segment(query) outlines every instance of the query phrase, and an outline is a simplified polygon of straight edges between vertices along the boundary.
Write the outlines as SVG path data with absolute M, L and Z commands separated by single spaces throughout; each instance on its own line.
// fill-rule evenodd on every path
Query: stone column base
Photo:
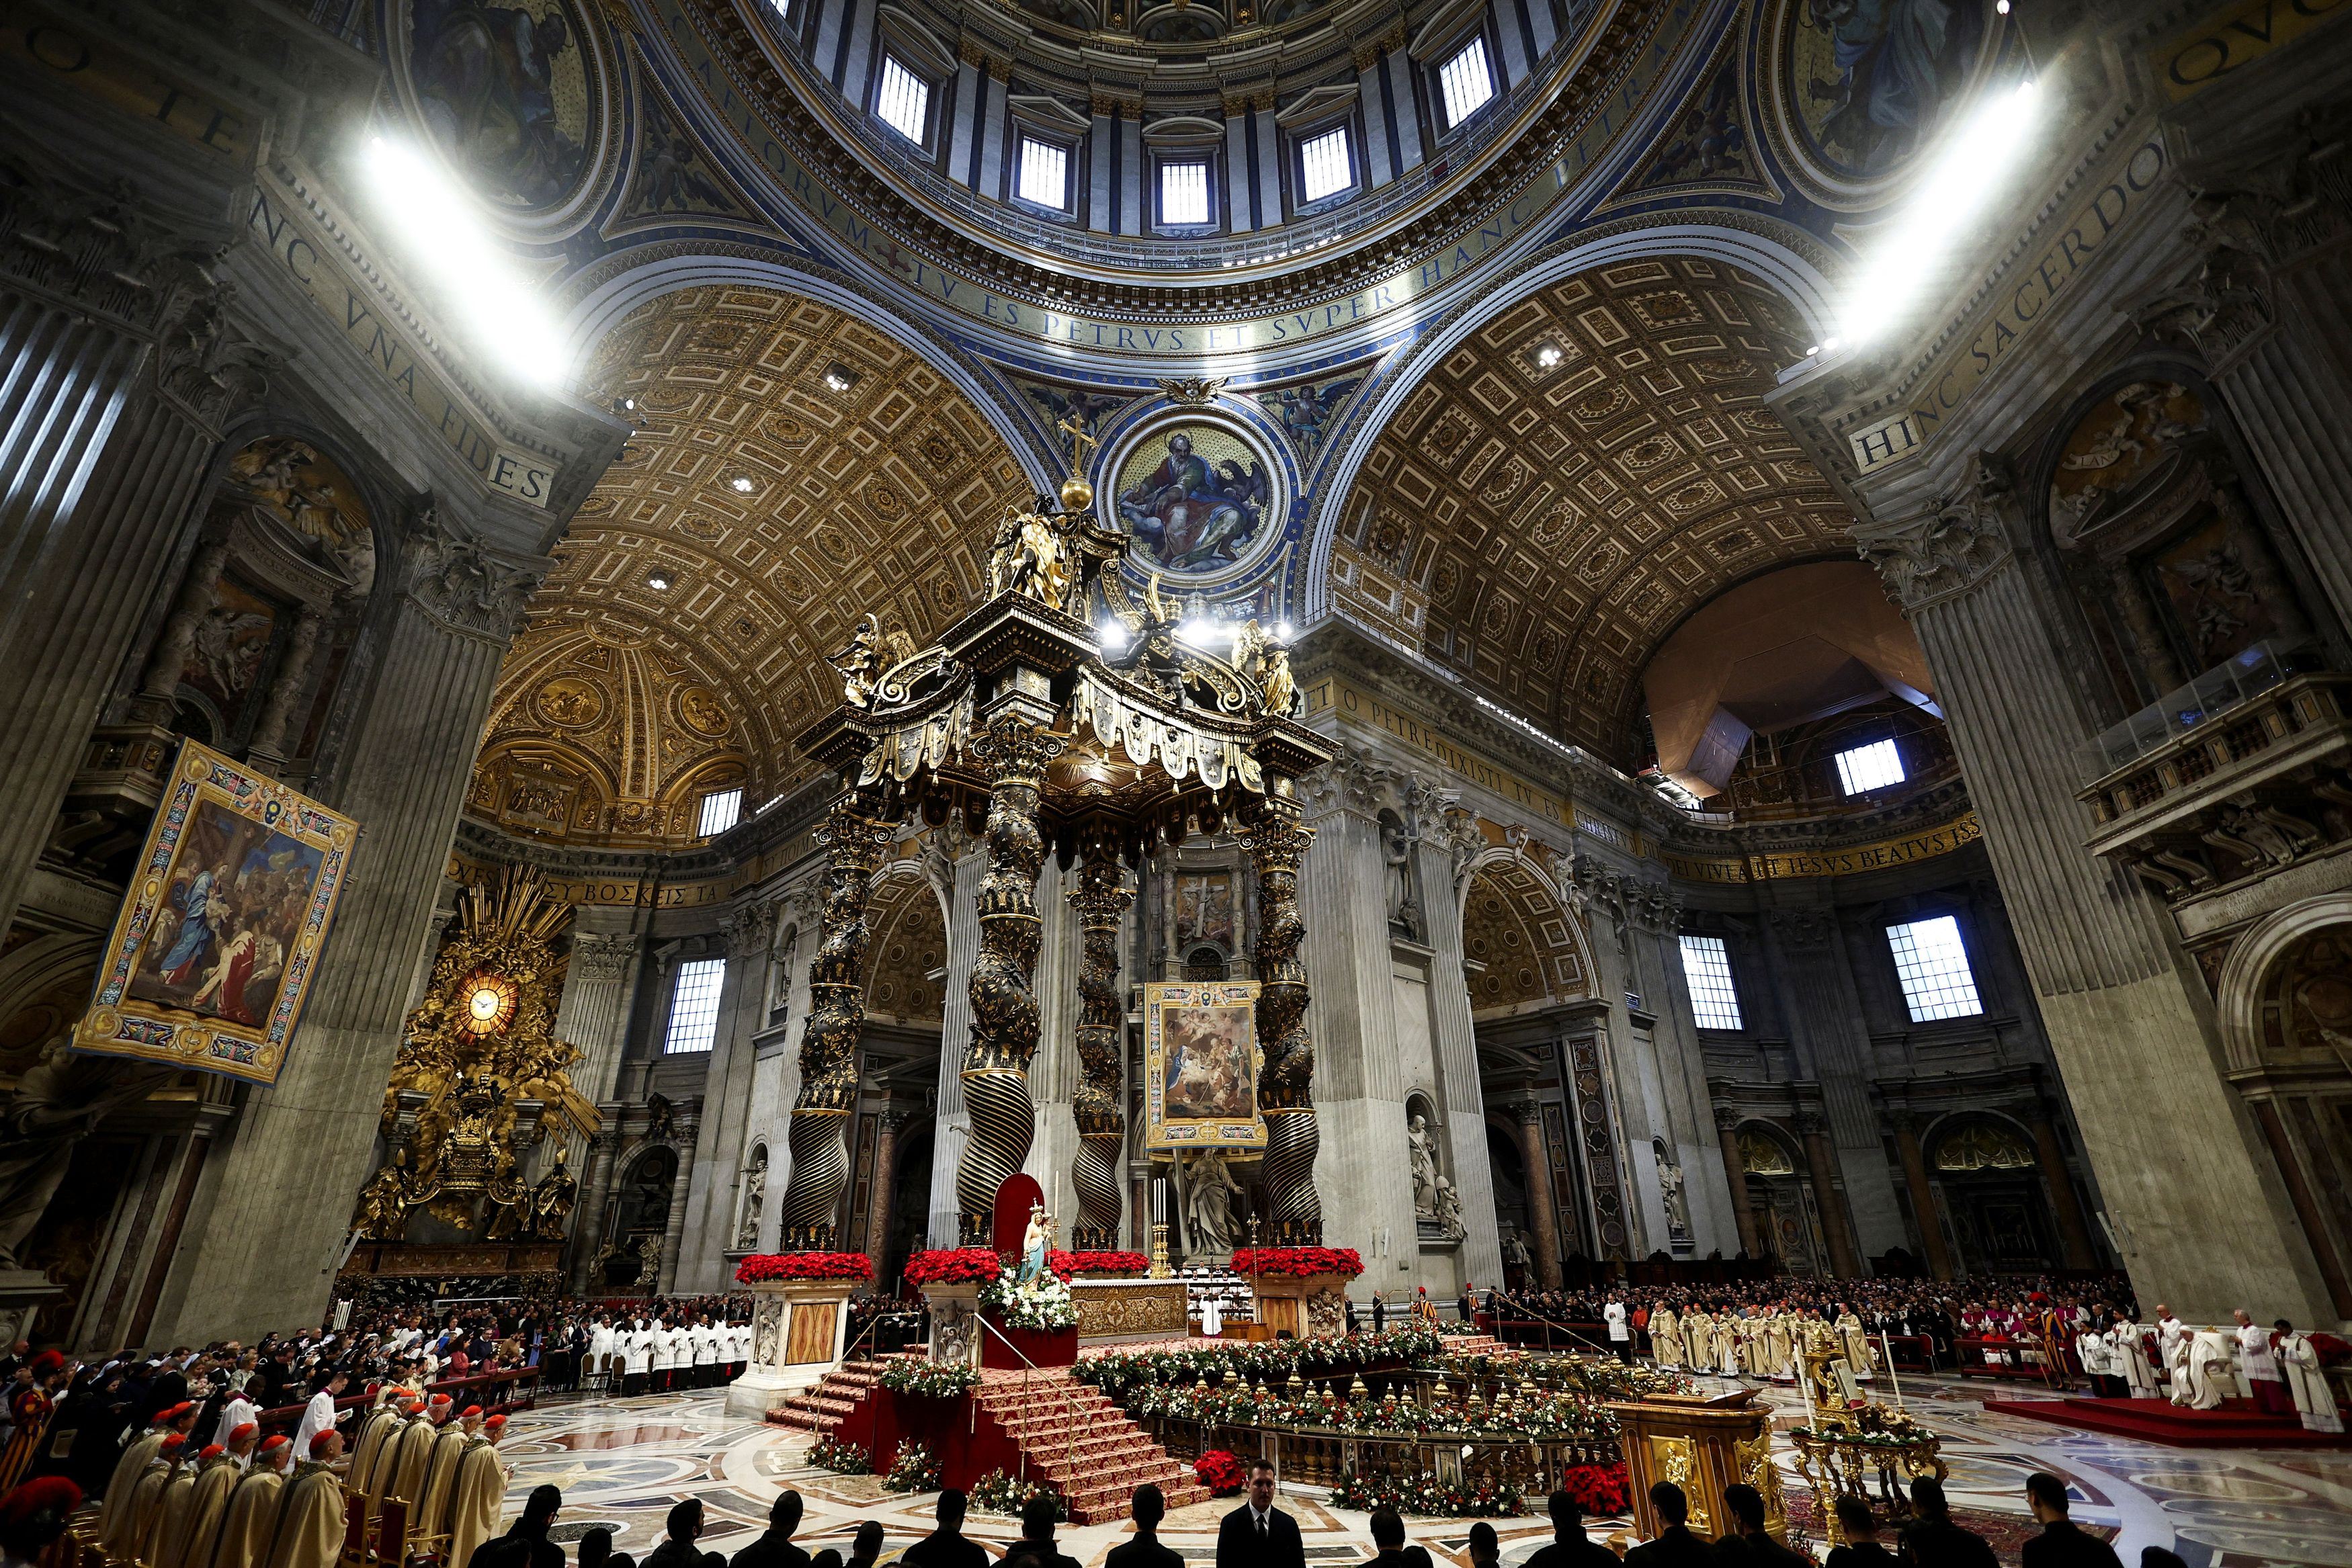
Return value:
M 846 1327 L 846 1305 L 854 1288 L 849 1281 L 793 1281 L 755 1283 L 746 1287 L 755 1297 L 752 1354 L 743 1374 L 728 1385 L 727 1407 L 730 1412 L 761 1416 L 785 1398 L 818 1384 L 841 1360 Z

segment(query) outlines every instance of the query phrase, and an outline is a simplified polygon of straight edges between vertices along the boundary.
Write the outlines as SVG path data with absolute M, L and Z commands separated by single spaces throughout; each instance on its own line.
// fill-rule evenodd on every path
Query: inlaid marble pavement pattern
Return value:
M 1983 1397 L 2020 1397 L 2016 1387 L 1906 1379 L 1903 1393 L 1915 1412 L 1945 1435 L 1955 1506 L 2021 1515 L 2023 1478 L 2043 1469 L 2068 1479 L 2078 1521 L 2120 1527 L 2116 1546 L 2128 1565 L 2147 1544 L 2168 1545 L 2195 1568 L 2352 1568 L 2352 1452 L 2177 1449 L 2063 1428 L 1982 1409 Z M 556 1533 L 567 1544 L 599 1524 L 614 1529 L 616 1548 L 641 1557 L 659 1542 L 667 1509 L 688 1496 L 705 1501 L 706 1549 L 730 1555 L 762 1530 L 771 1500 L 786 1486 L 803 1493 L 807 1515 L 795 1540 L 813 1552 L 829 1544 L 846 1553 L 856 1525 L 869 1518 L 884 1524 L 886 1563 L 929 1529 L 934 1497 L 884 1494 L 877 1477 L 841 1477 L 805 1464 L 809 1437 L 727 1413 L 717 1392 L 629 1398 L 555 1400 L 515 1417 L 500 1448 L 515 1469 L 508 1498 L 510 1519 L 534 1485 L 555 1483 L 566 1499 Z M 1370 1557 L 1367 1517 L 1325 1506 L 1320 1488 L 1285 1492 L 1283 1505 L 1299 1517 L 1310 1563 L 1352 1563 Z M 1217 1519 L 1236 1502 L 1222 1500 L 1176 1511 L 1162 1528 L 1162 1539 L 1191 1559 L 1211 1561 Z M 1465 1568 L 1468 1521 L 1409 1520 L 1412 1540 Z M 1062 1549 L 1091 1568 L 1128 1532 L 1126 1524 L 1063 1528 Z M 1549 1535 L 1539 1519 L 1497 1520 L 1505 1568 L 1517 1568 Z M 966 1532 L 1000 1551 L 1019 1534 L 1015 1521 L 974 1513 Z M 1801 1405 L 1793 1390 L 1767 1390 L 1780 1428 L 1802 1423 Z M 1626 1521 L 1592 1521 L 1596 1535 L 1622 1534 Z M 1787 1455 L 1782 1459 L 1786 1482 L 1800 1484 Z

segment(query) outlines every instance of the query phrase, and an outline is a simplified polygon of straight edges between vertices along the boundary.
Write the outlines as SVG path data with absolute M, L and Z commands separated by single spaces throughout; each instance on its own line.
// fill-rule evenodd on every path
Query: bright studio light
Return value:
M 567 358 L 560 334 L 538 293 L 479 220 L 471 199 L 425 155 L 394 139 L 377 136 L 367 142 L 366 162 L 377 195 L 406 242 L 406 253 L 434 277 L 443 297 L 465 319 L 473 335 L 488 347 L 517 374 L 542 386 L 561 381 Z
M 1970 118 L 1948 136 L 1933 166 L 1911 195 L 1894 228 L 1880 239 L 1851 290 L 1842 324 L 1842 340 L 1866 344 L 1900 319 L 1941 262 L 1954 240 L 2007 180 L 2027 147 L 2042 110 L 2040 85 L 2030 78 L 2007 94 L 1989 95 Z M 1832 350 L 1841 339 L 1829 339 L 1822 347 Z
M 1176 635 L 1181 640 L 1203 647 L 1212 643 L 1225 640 L 1226 634 L 1215 623 L 1198 616 L 1183 621 L 1177 629 Z
M 1098 640 L 1105 650 L 1115 652 L 1124 649 L 1128 642 L 1127 631 L 1123 624 L 1114 620 L 1105 622 L 1099 630 Z

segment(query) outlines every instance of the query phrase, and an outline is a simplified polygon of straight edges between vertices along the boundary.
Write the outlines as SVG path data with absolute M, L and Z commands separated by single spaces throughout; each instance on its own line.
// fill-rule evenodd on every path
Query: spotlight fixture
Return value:
M 667 591 L 671 585 L 670 580 L 666 574 L 656 572 L 648 575 L 646 580 L 648 587 L 658 591 Z
M 1098 640 L 1105 651 L 1117 652 L 1124 649 L 1128 642 L 1128 632 L 1122 622 L 1113 620 L 1103 623 L 1098 632 Z
M 858 378 L 856 372 L 844 364 L 836 361 L 825 371 L 824 378 L 826 385 L 835 392 L 846 392 L 856 385 Z
M 1556 367 L 1560 361 L 1562 357 L 1560 350 L 1554 344 L 1547 343 L 1538 350 L 1535 357 L 1536 362 L 1540 369 L 1550 369 Z
M 1291 623 L 1286 621 L 1278 623 L 1276 632 L 1277 640 L 1285 643 L 1290 643 L 1294 635 L 1294 630 Z
M 741 494 L 751 494 L 755 487 L 754 482 L 750 476 L 739 475 L 730 480 L 730 486 L 735 491 Z

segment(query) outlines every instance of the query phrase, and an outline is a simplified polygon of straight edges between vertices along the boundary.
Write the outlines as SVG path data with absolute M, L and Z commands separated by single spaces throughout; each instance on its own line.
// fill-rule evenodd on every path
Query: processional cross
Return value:
M 1082 415 L 1074 413 L 1057 423 L 1056 429 L 1070 438 L 1072 444 L 1072 474 L 1076 476 L 1083 476 L 1086 465 L 1086 452 L 1088 445 L 1099 447 L 1101 440 L 1087 428 L 1087 422 Z

